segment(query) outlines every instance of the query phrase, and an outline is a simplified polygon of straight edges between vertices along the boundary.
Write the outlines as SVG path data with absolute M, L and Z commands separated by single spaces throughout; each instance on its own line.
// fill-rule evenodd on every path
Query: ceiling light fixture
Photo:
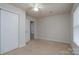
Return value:
M 38 10 L 39 12 L 38 4 L 34 4 L 33 10 L 37 12 Z
M 39 11 L 39 8 L 35 7 L 34 6 L 34 11 Z

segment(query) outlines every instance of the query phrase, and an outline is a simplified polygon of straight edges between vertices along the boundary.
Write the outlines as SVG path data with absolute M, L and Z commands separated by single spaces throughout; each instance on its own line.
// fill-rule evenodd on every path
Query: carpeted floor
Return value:
M 70 45 L 70 44 L 63 43 L 51 41 L 46 40 L 42 40 L 36 39 L 38 40 L 31 40 L 28 44 L 27 43 L 25 47 L 19 48 L 15 50 L 9 52 L 4 55 L 72 55 L 72 49 Z

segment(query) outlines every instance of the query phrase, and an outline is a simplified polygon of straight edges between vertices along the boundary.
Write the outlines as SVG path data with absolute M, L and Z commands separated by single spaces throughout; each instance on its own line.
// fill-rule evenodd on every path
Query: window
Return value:
M 73 17 L 73 41 L 75 42 L 78 47 L 79 45 L 79 6 L 78 6 L 75 11 L 73 15 L 74 19 Z

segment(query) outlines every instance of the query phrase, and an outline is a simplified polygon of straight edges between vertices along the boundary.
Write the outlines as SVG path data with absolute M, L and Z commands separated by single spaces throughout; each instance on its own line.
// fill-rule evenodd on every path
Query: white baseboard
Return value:
M 57 40 L 53 39 L 55 40 L 51 39 L 43 38 L 37 38 L 40 39 L 45 40 L 54 41 L 59 42 L 66 43 L 70 44 L 71 42 L 64 41 L 60 41 L 56 39 Z
M 79 55 L 79 48 L 73 41 L 71 44 L 73 50 L 73 54 L 78 55 Z
M 21 45 L 20 44 L 18 48 L 24 47 L 26 44 L 25 43 Z

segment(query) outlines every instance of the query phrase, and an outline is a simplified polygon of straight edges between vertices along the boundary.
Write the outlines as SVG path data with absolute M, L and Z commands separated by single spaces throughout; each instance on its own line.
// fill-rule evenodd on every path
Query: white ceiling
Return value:
M 24 10 L 25 10 L 28 15 L 39 18 L 45 17 L 53 15 L 62 14 L 66 13 L 70 13 L 70 12 L 72 8 L 72 5 L 74 4 L 68 3 L 38 3 L 37 5 L 40 10 L 37 12 L 33 11 L 33 6 L 34 8 L 35 3 L 13 3 L 11 4 Z

